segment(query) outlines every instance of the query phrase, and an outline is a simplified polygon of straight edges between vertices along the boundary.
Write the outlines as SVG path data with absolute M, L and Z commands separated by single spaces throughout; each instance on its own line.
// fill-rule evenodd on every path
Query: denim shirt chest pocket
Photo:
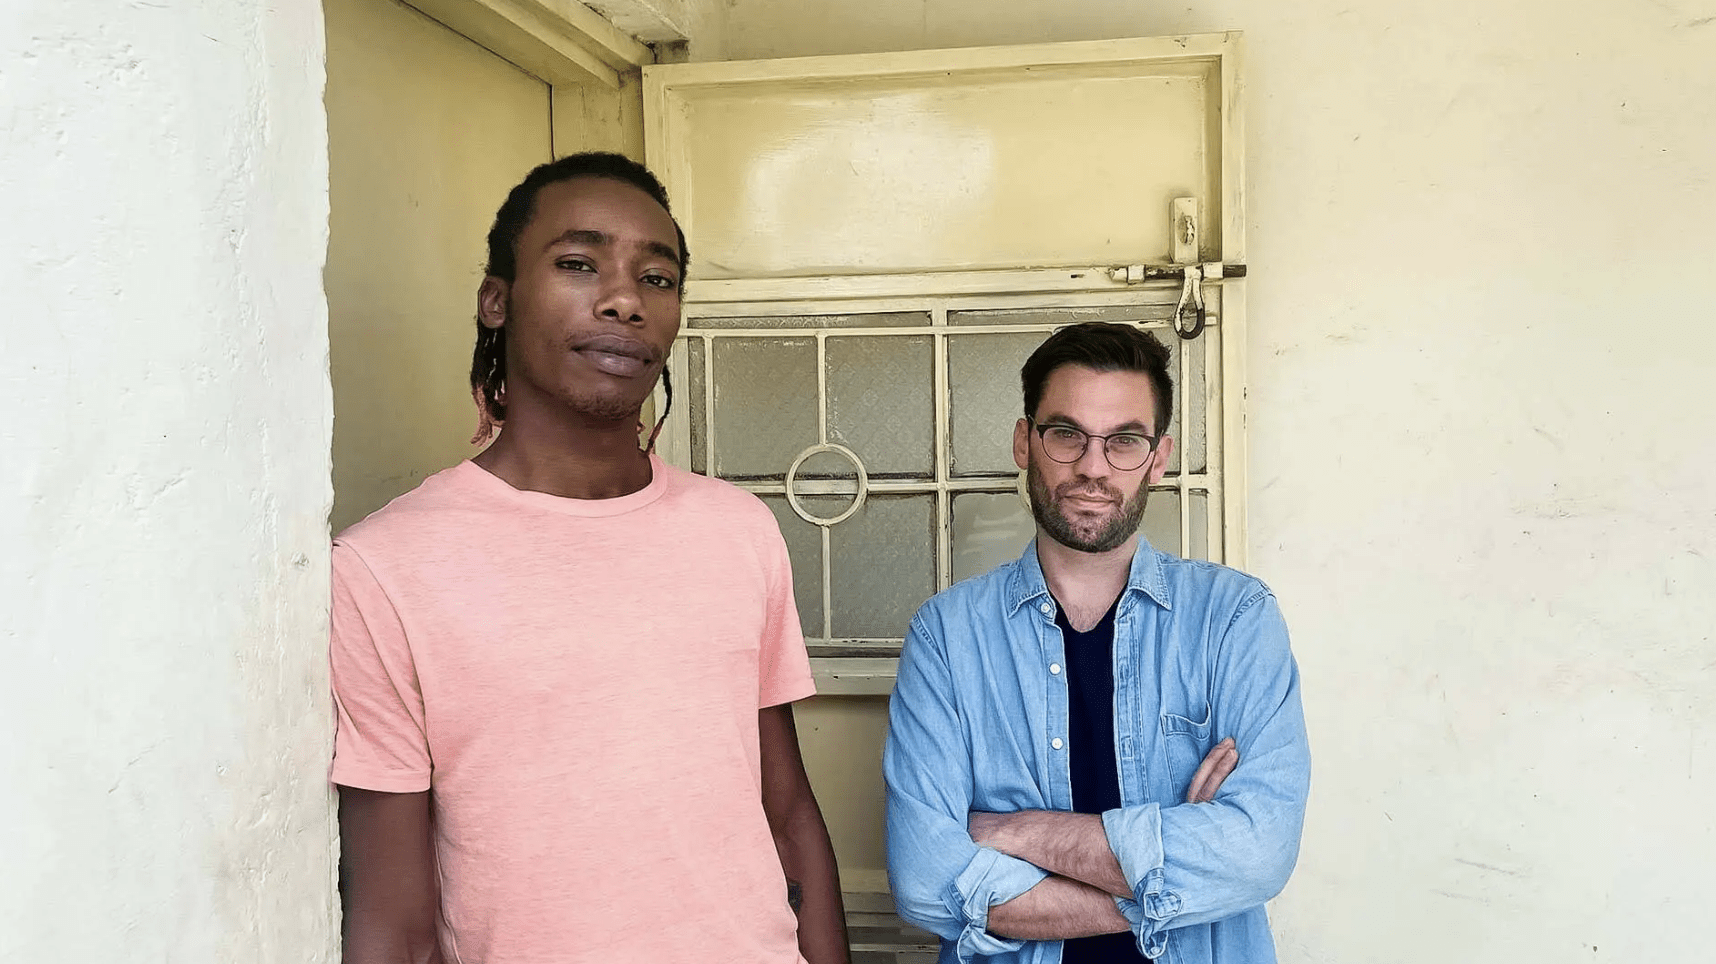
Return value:
M 1209 697 L 1208 671 L 1201 646 L 1183 637 L 1172 613 L 1148 604 L 1123 607 L 1117 627 L 1117 643 L 1124 637 L 1131 645 L 1116 647 L 1116 679 L 1136 703 L 1123 711 L 1140 743 L 1125 763 L 1142 770 L 1142 797 L 1125 801 L 1130 804 L 1156 802 L 1169 807 L 1183 801 L 1193 775 L 1216 738 L 1213 734 L 1213 710 Z
M 1169 783 L 1167 788 L 1168 798 L 1163 801 L 1164 805 L 1170 805 L 1184 800 L 1194 774 L 1213 744 L 1212 731 L 1212 708 L 1207 700 L 1190 715 L 1183 715 L 1164 709 L 1159 718 Z

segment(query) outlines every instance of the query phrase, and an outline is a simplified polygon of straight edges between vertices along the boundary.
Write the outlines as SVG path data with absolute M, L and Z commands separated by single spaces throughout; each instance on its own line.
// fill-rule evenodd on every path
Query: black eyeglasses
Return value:
M 1044 451 L 1054 461 L 1064 464 L 1076 464 L 1084 455 L 1091 440 L 1101 440 L 1104 456 L 1113 468 L 1120 471 L 1132 471 L 1144 466 L 1155 450 L 1160 436 L 1152 436 L 1139 433 L 1117 433 L 1106 435 L 1095 435 L 1067 425 L 1055 424 L 1042 425 L 1027 417 L 1027 421 L 1041 438 Z

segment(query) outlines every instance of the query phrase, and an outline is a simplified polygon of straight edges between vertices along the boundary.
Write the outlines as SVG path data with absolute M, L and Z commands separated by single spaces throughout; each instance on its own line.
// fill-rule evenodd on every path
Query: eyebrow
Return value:
M 563 244 L 578 244 L 596 246 L 612 246 L 614 239 L 604 232 L 587 229 L 568 229 L 553 239 L 545 246 L 545 250 Z M 672 247 L 658 241 L 650 240 L 641 243 L 640 247 L 652 254 L 665 258 L 677 264 L 680 257 L 679 252 Z
M 1150 426 L 1140 421 L 1134 420 L 1120 425 L 1107 434 L 1138 434 L 1148 436 L 1152 434 Z M 1091 432 L 1076 420 L 1064 415 L 1052 414 L 1045 417 L 1039 424 L 1049 425 L 1062 424 L 1076 429 L 1087 434 L 1104 434 Z

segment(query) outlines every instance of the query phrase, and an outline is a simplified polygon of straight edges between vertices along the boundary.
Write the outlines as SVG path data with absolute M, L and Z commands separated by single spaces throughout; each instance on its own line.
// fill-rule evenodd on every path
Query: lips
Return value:
M 636 377 L 649 372 L 659 359 L 659 353 L 645 342 L 618 334 L 601 334 L 580 341 L 572 346 L 572 351 L 579 355 L 600 371 L 620 377 Z
M 1091 511 L 1114 506 L 1120 504 L 1121 500 L 1107 493 L 1101 492 L 1079 491 L 1064 491 L 1059 494 L 1060 501 L 1064 503 L 1071 503 L 1076 507 Z

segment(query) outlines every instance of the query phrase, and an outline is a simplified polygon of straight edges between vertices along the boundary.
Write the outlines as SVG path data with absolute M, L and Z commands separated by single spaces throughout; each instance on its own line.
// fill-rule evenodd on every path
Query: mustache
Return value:
M 1075 497 L 1108 499 L 1118 503 L 1125 503 L 1124 495 L 1118 490 L 1094 479 L 1081 482 L 1075 480 L 1064 484 L 1055 490 L 1055 498 L 1060 499 Z

